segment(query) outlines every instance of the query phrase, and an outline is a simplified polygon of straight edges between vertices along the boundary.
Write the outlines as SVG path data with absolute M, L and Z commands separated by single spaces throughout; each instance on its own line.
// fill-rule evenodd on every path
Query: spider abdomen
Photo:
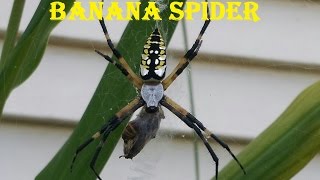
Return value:
M 119 157 L 124 157 L 127 159 L 131 159 L 137 155 L 151 139 L 155 138 L 157 132 L 160 126 L 161 119 L 164 119 L 164 115 L 162 110 L 160 106 L 157 112 L 151 113 L 146 112 L 146 108 L 144 106 L 137 116 L 138 117 L 134 120 L 129 122 L 124 131 L 122 135 L 122 139 L 124 140 L 124 155 L 123 155 Z
M 140 68 L 140 75 L 143 80 L 148 81 L 158 81 L 162 80 L 165 76 L 166 68 L 166 48 L 165 43 L 158 29 L 156 28 L 152 34 L 150 35 L 145 44 L 144 47 L 141 57 Z

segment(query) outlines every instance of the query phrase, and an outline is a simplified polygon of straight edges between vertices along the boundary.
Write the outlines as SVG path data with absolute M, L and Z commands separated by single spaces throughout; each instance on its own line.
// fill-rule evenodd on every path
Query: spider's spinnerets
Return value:
M 165 75 L 166 69 L 166 48 L 165 43 L 157 27 L 152 34 L 149 37 L 146 42 L 141 56 L 140 71 L 141 78 L 146 81 L 159 81 L 163 79 Z

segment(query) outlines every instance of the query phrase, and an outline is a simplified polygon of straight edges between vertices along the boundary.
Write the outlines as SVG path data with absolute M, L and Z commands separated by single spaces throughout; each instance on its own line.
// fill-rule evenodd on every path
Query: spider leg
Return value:
M 240 162 L 232 152 L 227 144 L 225 143 L 216 136 L 206 128 L 205 127 L 203 124 L 187 111 L 178 104 L 168 97 L 166 95 L 161 102 L 161 104 L 171 111 L 181 119 L 181 117 L 187 119 L 196 125 L 210 137 L 211 137 L 215 140 L 224 148 L 225 148 L 237 163 L 245 174 L 246 174 L 246 172 L 244 168 Z M 179 115 L 176 114 L 181 114 Z
M 100 178 L 98 171 L 97 173 L 94 167 L 97 159 L 102 148 L 104 144 L 104 142 L 100 141 L 100 142 L 97 148 L 96 149 L 95 153 L 92 160 L 90 164 L 90 167 L 94 173 L 96 177 L 100 180 L 102 180 L 101 176 Z
M 131 76 L 130 77 L 129 73 L 122 65 L 115 61 L 109 56 L 104 54 L 98 50 L 95 50 L 95 52 L 111 63 L 117 67 L 122 73 L 124 75 L 132 82 L 133 82 L 133 80 Z
M 232 152 L 228 145 L 225 143 L 204 126 L 199 120 L 195 118 L 192 114 L 188 113 L 187 116 L 190 120 L 194 123 L 203 131 L 210 137 L 211 137 L 219 144 L 229 152 L 229 153 L 237 163 L 240 167 L 245 175 L 246 173 L 246 172 L 243 166 L 240 162 Z
M 194 58 L 197 54 L 201 46 L 202 42 L 202 37 L 211 21 L 210 19 L 210 15 L 209 8 L 207 5 L 207 20 L 205 20 L 204 24 L 196 40 L 193 45 L 180 60 L 179 63 L 167 78 L 165 78 L 162 82 L 162 84 L 164 88 L 165 91 L 171 84 L 183 71 L 189 64 Z
M 161 102 L 161 104 L 173 113 L 178 117 L 187 125 L 195 131 L 196 133 L 200 138 L 206 147 L 210 154 L 212 158 L 216 165 L 215 164 L 216 179 L 218 179 L 218 172 L 219 160 L 217 156 L 214 152 L 210 145 L 209 144 L 207 140 L 203 135 L 201 131 L 192 121 L 188 119 L 188 117 L 184 115 L 181 111 L 173 106 L 168 102 L 165 100 L 168 98 L 164 97 L 166 98 Z
M 121 123 L 121 121 L 117 120 L 117 123 L 112 126 L 106 130 L 103 134 L 103 136 L 101 140 L 100 141 L 99 145 L 97 147 L 93 157 L 90 164 L 90 167 L 96 176 L 99 180 L 103 180 L 101 178 L 95 169 L 95 167 L 96 161 L 101 151 L 104 144 L 105 144 L 106 140 L 110 133 L 111 132 L 118 127 Z
M 139 96 L 132 101 L 127 105 L 115 114 L 106 124 L 102 126 L 100 130 L 93 135 L 92 137 L 87 140 L 77 148 L 70 167 L 71 172 L 73 168 L 73 165 L 79 153 L 92 142 L 96 139 L 103 135 L 103 138 L 98 146 L 96 151 L 100 151 L 99 149 L 101 142 L 104 142 L 107 138 L 110 133 L 111 132 L 119 126 L 123 121 L 123 120 L 133 113 L 139 108 L 143 106 L 145 103 L 141 97 Z M 98 155 L 95 155 L 92 160 L 96 161 Z M 93 170 L 95 174 L 96 174 L 96 170 Z M 92 169 L 94 169 L 93 167 L 92 165 Z
M 126 75 L 129 80 L 133 83 L 136 88 L 141 89 L 143 83 L 141 79 L 135 74 L 126 61 L 119 51 L 115 48 L 113 43 L 111 39 L 110 38 L 109 34 L 104 21 L 104 20 L 103 16 L 101 20 L 99 20 L 100 24 L 105 36 L 108 45 L 112 51 L 119 61 L 121 65 L 121 66 L 115 64 L 110 61 L 111 58 L 107 58 L 101 53 L 99 53 L 96 49 L 96 52 L 102 56 L 107 60 L 113 64 L 117 66 L 116 67 L 122 71 L 122 73 Z M 125 72 L 121 69 L 125 69 L 127 73 L 123 73 Z
M 100 137 L 101 135 L 102 134 L 109 128 L 113 126 L 119 122 L 119 118 L 115 116 L 113 117 L 97 132 L 90 138 L 88 139 L 77 148 L 75 153 L 70 167 L 70 171 L 72 172 L 74 163 L 79 153 L 92 142 L 96 139 Z

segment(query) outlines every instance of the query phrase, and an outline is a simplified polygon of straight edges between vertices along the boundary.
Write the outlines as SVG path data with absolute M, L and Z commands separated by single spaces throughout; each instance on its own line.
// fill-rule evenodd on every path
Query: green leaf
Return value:
M 283 113 L 279 118 L 255 139 L 237 156 L 244 166 L 248 174 L 244 176 L 239 167 L 232 160 L 220 173 L 220 179 L 230 179 L 234 180 L 245 179 L 289 179 L 301 170 L 320 150 L 320 83 L 319 81 L 302 92 Z
M 12 8 L 8 26 L 5 36 L 5 38 L 2 51 L 1 53 L 0 70 L 3 68 L 6 61 L 6 59 L 11 50 L 13 49 L 16 41 L 17 35 L 19 28 L 20 23 L 23 10 L 25 2 L 25 0 L 14 0 L 13 6 Z
M 70 171 L 70 167 L 76 148 L 87 139 L 89 138 L 119 110 L 135 97 L 137 93 L 130 82 L 121 74 L 122 73 L 111 64 L 107 68 L 83 116 L 80 122 L 77 126 L 72 134 L 67 141 L 51 161 L 35 179 L 85 179 L 87 180 L 96 178 L 89 166 L 92 157 L 96 147 L 99 142 L 95 141 L 84 149 L 79 155 L 74 165 L 72 174 Z M 157 24 L 167 44 L 172 36 L 178 21 L 167 21 L 170 13 L 168 0 L 161 2 L 167 6 L 161 13 L 162 21 L 130 21 L 127 26 L 117 46 L 117 47 L 133 70 L 137 73 L 144 44 L 147 38 L 155 28 Z M 112 132 L 100 154 L 96 166 L 96 170 L 100 172 L 110 156 L 122 133 L 127 121 L 116 130 Z M 141 10 L 145 9 L 147 1 L 142 1 L 140 9 L 140 18 L 145 13 Z M 112 22 L 106 22 L 107 27 L 113 24 Z M 113 33 L 109 31 L 111 38 Z M 102 31 L 101 38 L 104 38 Z
M 3 86 L 0 89 L 0 111 L 2 112 L 5 102 L 11 91 L 17 86 L 27 79 L 32 73 L 36 68 L 40 62 L 45 50 L 49 36 L 49 35 L 53 29 L 60 21 L 51 21 L 49 9 L 50 9 L 50 4 L 54 0 L 42 0 L 39 5 L 25 32 L 24 32 L 14 48 L 10 53 L 5 56 L 6 58 L 2 60 L 0 76 L 0 84 Z M 68 12 L 72 6 L 74 0 L 65 0 L 66 7 L 65 11 Z

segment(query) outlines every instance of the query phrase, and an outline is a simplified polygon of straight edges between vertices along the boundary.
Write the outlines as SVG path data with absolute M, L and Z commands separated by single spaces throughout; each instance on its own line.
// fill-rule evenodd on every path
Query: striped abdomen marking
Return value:
M 166 48 L 165 43 L 158 29 L 156 28 L 152 34 L 149 37 L 146 42 L 141 56 L 140 71 L 141 78 L 144 80 L 154 80 L 159 81 L 163 79 L 165 75 L 166 69 Z

